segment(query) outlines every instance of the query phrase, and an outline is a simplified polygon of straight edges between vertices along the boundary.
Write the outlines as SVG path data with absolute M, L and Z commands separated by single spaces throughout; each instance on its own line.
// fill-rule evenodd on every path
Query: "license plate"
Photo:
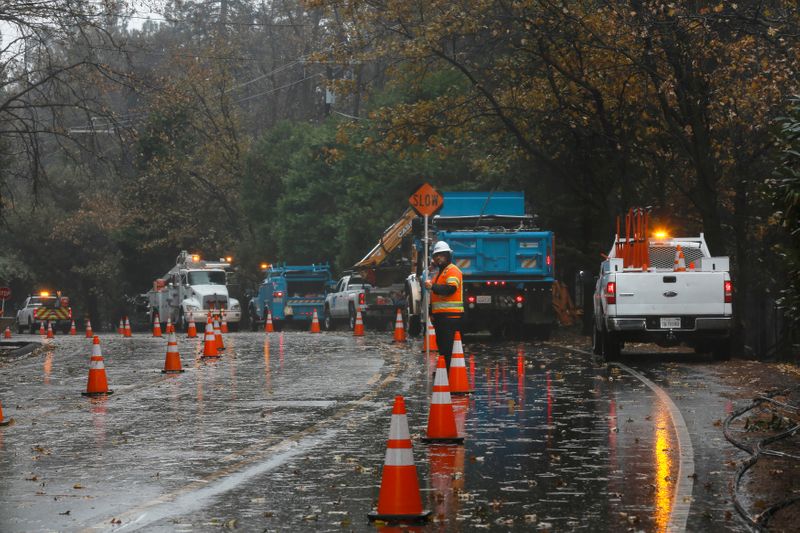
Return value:
M 293 308 L 290 306 L 286 306 L 284 310 L 284 315 L 287 316 L 293 315 Z
M 476 298 L 476 302 L 479 304 L 491 304 L 492 299 L 491 295 L 478 295 Z
M 663 329 L 675 329 L 681 327 L 681 318 L 660 318 L 660 327 Z

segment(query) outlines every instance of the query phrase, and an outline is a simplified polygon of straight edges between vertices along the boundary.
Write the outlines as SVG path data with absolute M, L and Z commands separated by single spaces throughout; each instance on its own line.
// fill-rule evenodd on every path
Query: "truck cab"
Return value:
M 271 311 L 274 327 L 279 330 L 288 323 L 301 324 L 310 324 L 315 310 L 321 321 L 324 315 L 325 296 L 332 287 L 332 276 L 328 264 L 311 264 L 313 265 L 291 266 L 286 265 L 269 267 L 256 295 L 251 299 L 248 306 L 251 322 L 251 327 L 255 330 L 266 321 L 267 314 Z
M 219 313 L 224 310 L 226 320 L 231 331 L 237 330 L 241 317 L 240 301 L 229 296 L 228 285 L 230 262 L 226 260 L 214 261 L 203 260 L 198 256 L 182 251 L 176 261 L 176 265 L 164 276 L 154 281 L 152 290 L 148 292 L 151 312 L 150 320 L 152 324 L 154 314 L 158 313 L 160 322 L 166 322 L 167 318 L 184 330 L 191 319 L 200 324 L 205 322 L 209 313 Z

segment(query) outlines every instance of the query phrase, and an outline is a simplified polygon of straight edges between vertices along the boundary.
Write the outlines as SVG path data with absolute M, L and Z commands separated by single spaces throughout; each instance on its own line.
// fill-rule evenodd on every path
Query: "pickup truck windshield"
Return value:
M 290 297 L 315 296 L 323 295 L 325 292 L 325 288 L 326 284 L 324 280 L 315 280 L 301 281 L 287 280 L 287 292 Z
M 190 285 L 225 285 L 226 283 L 225 271 L 192 271 L 188 273 L 188 280 Z

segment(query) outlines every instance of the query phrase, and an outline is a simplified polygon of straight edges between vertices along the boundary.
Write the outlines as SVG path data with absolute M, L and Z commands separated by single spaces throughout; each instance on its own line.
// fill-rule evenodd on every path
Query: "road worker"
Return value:
M 464 311 L 462 277 L 462 273 L 458 267 L 452 263 L 452 250 L 446 242 L 438 241 L 434 246 L 432 252 L 432 277 L 425 281 L 425 287 L 431 291 L 431 315 L 436 335 L 436 339 L 439 353 L 444 356 L 449 370 L 455 333 L 460 330 Z

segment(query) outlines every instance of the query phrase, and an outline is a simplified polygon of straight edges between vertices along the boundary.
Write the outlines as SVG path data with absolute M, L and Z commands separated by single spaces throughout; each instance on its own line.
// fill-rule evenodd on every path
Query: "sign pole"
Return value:
M 430 290 L 426 288 L 423 300 L 423 325 L 422 323 L 423 338 L 426 348 L 425 366 L 429 364 L 430 356 L 430 339 L 428 338 L 429 302 L 430 295 L 429 297 Z M 428 257 L 429 253 L 429 242 L 428 227 L 429 215 L 424 215 L 424 250 L 425 272 L 424 282 L 427 282 L 429 277 L 429 261 Z M 425 375 L 429 375 L 428 371 Z

